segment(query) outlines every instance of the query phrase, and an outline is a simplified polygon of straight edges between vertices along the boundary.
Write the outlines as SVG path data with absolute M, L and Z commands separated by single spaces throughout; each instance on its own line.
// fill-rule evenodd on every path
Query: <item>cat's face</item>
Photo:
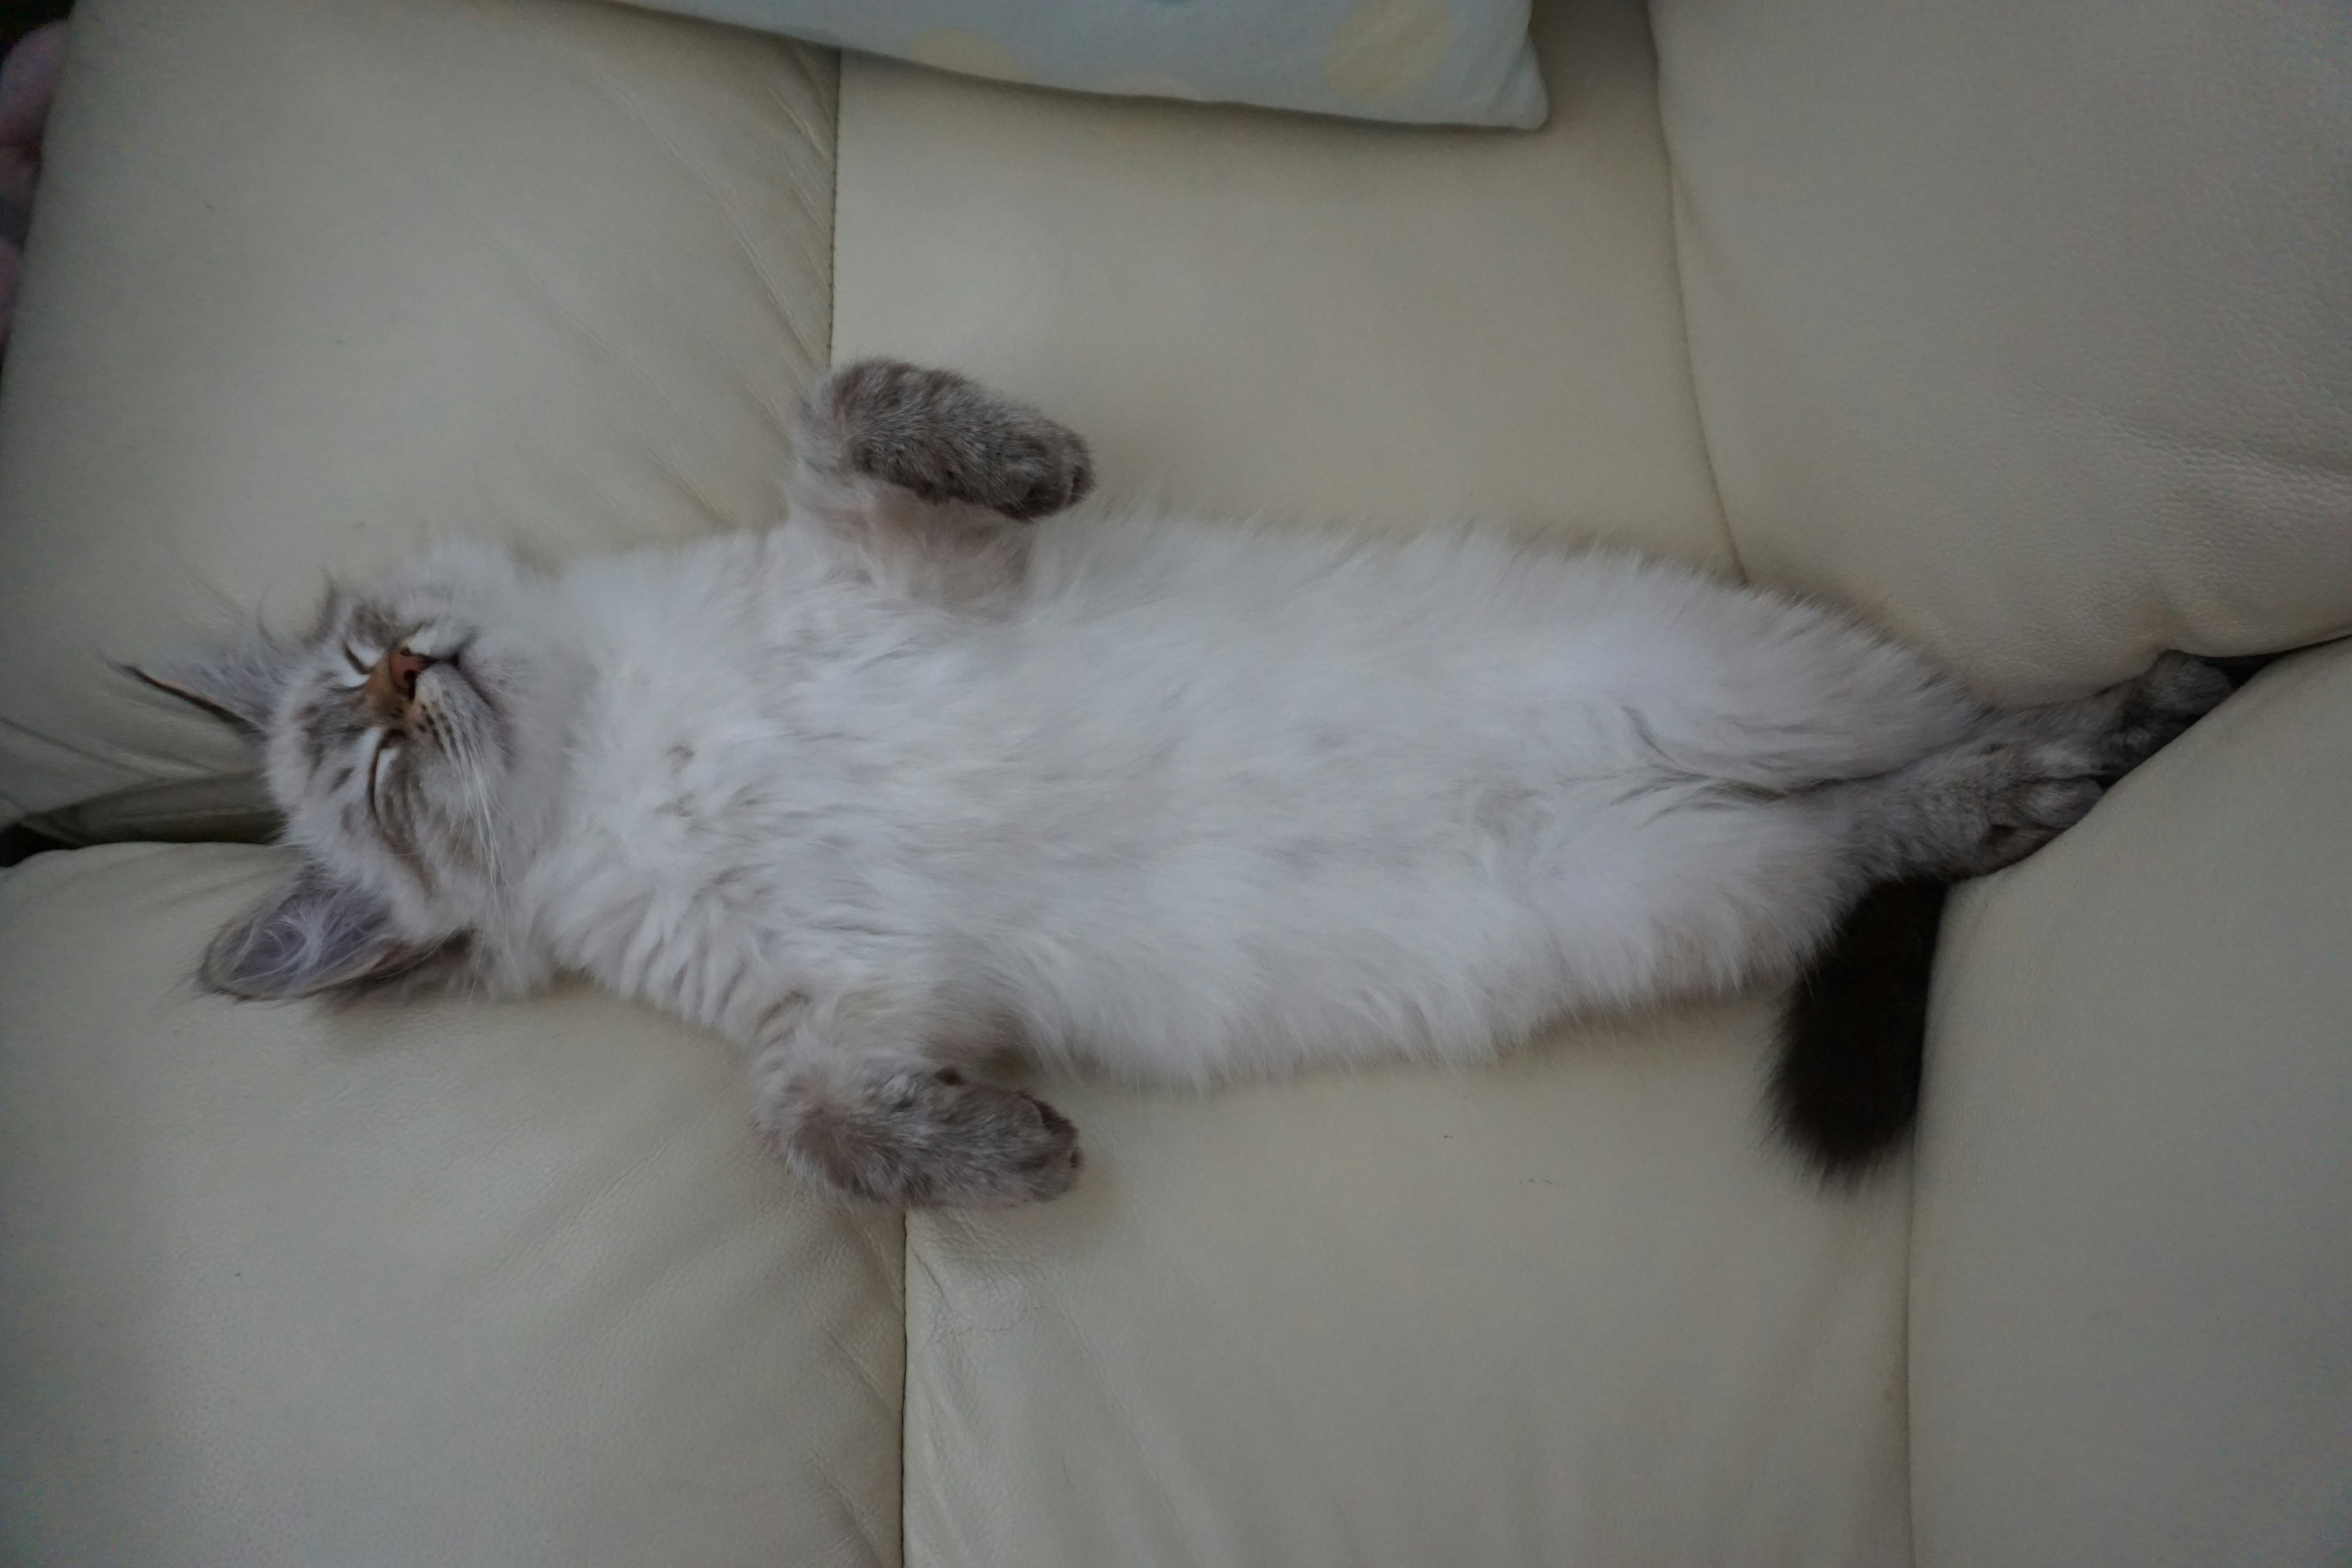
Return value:
M 309 631 L 295 638 L 259 634 L 236 649 L 142 672 L 151 681 L 236 722 L 257 742 L 268 790 L 287 819 L 287 841 L 303 851 L 303 867 L 276 898 L 225 931 L 205 959 L 205 980 L 235 995 L 288 997 L 399 973 L 461 944 L 495 913 L 530 848 L 551 790 L 547 708 L 562 683 L 533 613 L 533 584 L 503 555 L 446 546 L 413 569 L 356 592 L 333 591 Z

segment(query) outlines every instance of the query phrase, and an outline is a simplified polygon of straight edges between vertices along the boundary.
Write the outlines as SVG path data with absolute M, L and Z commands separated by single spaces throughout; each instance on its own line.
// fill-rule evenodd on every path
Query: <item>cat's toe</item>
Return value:
M 1986 875 L 2021 860 L 2085 816 L 2103 796 L 2105 784 L 2089 771 L 2089 762 L 2078 746 L 2045 743 L 2018 747 L 1998 760 L 1995 780 L 1983 796 L 1984 834 L 1972 854 L 1964 858 L 1966 875 Z
M 2105 769 L 2112 777 L 2134 768 L 2164 747 L 2225 700 L 2235 687 L 2230 676 L 2214 663 L 2176 651 L 2163 655 L 2132 684 L 2116 729 L 2105 743 Z
M 2234 688 L 2231 678 L 2216 662 L 2185 653 L 2168 652 L 2159 657 L 2143 678 L 2143 700 L 2150 706 L 2193 717 L 2201 716 L 2224 700 Z
M 965 1169 L 960 1194 L 944 1197 L 942 1203 L 972 1206 L 1003 1206 L 1057 1198 L 1075 1184 L 1083 1163 L 1077 1127 L 1051 1105 L 1017 1090 L 991 1090 L 1007 1098 L 1001 1117 L 994 1120 L 984 1147 Z
M 2052 837 L 2083 819 L 2103 796 L 2105 787 L 2093 776 L 2061 774 L 2054 776 L 2031 776 L 2021 779 L 1996 803 L 1993 816 L 1996 826 L 2015 832 Z
M 1002 473 L 1002 484 L 989 504 L 999 512 L 1016 521 L 1032 521 L 1050 516 L 1075 504 L 1094 489 L 1095 479 L 1090 456 L 1081 437 L 1055 425 L 1034 433 L 1021 444 L 1024 449 L 1008 458 Z

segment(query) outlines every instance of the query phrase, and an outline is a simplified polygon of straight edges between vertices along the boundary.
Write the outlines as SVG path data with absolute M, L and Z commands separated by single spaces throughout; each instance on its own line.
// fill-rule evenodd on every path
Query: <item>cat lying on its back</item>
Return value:
M 301 866 L 277 896 L 220 933 L 203 972 L 223 992 L 273 998 L 373 983 L 436 961 L 510 993 L 571 970 L 730 1035 L 752 1052 L 758 1125 L 794 1168 L 845 1193 L 888 1204 L 1005 1204 L 1058 1194 L 1076 1173 L 1076 1131 L 1050 1107 L 980 1072 L 1003 1046 L 1184 1083 L 1383 1058 L 1475 1061 L 1571 1009 L 1621 1009 L 1795 978 L 1865 891 L 1893 880 L 1968 878 L 2012 862 L 2082 816 L 2112 781 L 2222 698 L 2229 682 L 2181 656 L 2088 700 L 2016 713 L 1988 710 L 1906 651 L 1817 608 L 1654 563 L 1550 552 L 1472 532 L 1392 542 L 1098 512 L 1061 516 L 1091 485 L 1078 437 L 950 373 L 867 362 L 826 376 L 802 416 L 790 517 L 773 531 L 584 561 L 542 574 L 484 547 L 446 547 L 362 593 L 332 595 L 314 627 L 151 676 L 254 731 Z

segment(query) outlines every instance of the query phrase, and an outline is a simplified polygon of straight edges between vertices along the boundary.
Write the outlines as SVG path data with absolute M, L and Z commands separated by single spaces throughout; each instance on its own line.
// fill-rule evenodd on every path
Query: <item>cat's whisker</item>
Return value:
M 498 821 L 474 742 L 464 726 L 451 720 L 443 725 L 442 731 L 451 762 L 465 784 L 472 804 L 478 836 L 493 888 L 503 890 L 498 845 Z

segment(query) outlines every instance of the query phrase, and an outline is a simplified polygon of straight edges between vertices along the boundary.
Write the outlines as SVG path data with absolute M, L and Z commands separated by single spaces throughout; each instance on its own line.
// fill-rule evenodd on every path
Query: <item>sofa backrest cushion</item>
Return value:
M 2165 645 L 2211 652 L 2274 651 L 2352 631 L 2352 29 L 2333 0 L 2157 0 L 2127 6 L 2027 0 L 1956 6 L 1863 0 L 1656 0 L 1664 116 L 1677 177 L 1681 256 L 1701 409 L 1730 526 L 1750 574 L 1837 598 L 1924 641 L 2000 696 L 2053 697 L 2130 673 Z
M 217 786 L 248 763 L 226 728 L 109 668 L 233 627 L 258 605 L 288 618 L 306 615 L 329 570 L 362 571 L 442 532 L 494 531 L 553 552 L 676 538 L 772 516 L 785 419 L 828 355 L 835 59 L 799 46 L 628 8 L 566 3 L 463 6 L 222 0 L 193 10 L 87 5 L 77 15 L 0 405 L 0 820 L 103 798 L 98 837 L 201 831 L 235 804 Z
M 1372 120 L 1533 129 L 1546 118 L 1545 87 L 1528 37 L 1528 0 L 1160 0 L 1155 4 L 1105 5 L 1099 0 L 901 0 L 881 6 L 866 0 L 635 0 L 643 4 L 989 79 L 1097 93 L 1246 104 Z

